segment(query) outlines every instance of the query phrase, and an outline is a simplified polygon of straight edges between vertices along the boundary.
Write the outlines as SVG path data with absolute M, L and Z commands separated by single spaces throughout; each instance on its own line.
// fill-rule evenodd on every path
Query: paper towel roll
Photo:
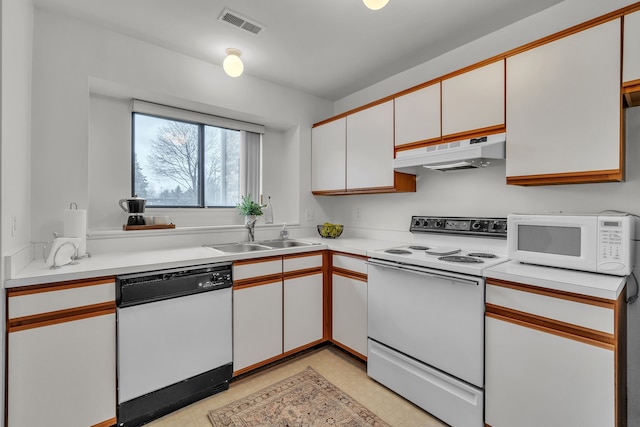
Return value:
M 78 256 L 84 256 L 86 253 L 86 210 L 82 209 L 66 209 L 64 212 L 64 220 L 63 237 L 76 237 L 81 239 L 78 248 Z

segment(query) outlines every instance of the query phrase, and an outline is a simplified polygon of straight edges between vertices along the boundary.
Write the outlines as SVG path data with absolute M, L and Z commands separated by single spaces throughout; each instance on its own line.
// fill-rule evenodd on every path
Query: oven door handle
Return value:
M 460 283 L 469 285 L 478 286 L 479 282 L 475 280 L 466 279 L 455 276 L 437 273 L 429 270 L 424 270 L 418 267 L 410 267 L 405 265 L 401 266 L 394 264 L 389 264 L 377 261 L 372 261 L 370 260 L 365 263 L 369 265 L 389 269 L 420 275 L 429 277 L 442 279 L 449 280 Z

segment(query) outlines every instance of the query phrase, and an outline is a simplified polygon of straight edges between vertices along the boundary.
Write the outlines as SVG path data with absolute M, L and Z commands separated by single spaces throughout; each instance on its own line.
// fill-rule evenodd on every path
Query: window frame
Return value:
M 227 130 L 240 132 L 241 143 L 242 145 L 242 133 L 243 129 L 237 129 L 216 124 L 204 123 L 199 121 L 182 118 L 178 118 L 165 114 L 161 114 L 138 111 L 132 107 L 131 116 L 131 177 L 130 181 L 131 185 L 131 194 L 135 196 L 136 192 L 135 172 L 136 170 L 136 123 L 135 116 L 139 115 L 189 124 L 196 125 L 198 129 L 197 153 L 198 157 L 198 184 L 196 205 L 146 205 L 146 209 L 235 209 L 237 205 L 206 205 L 205 186 L 205 127 L 208 126 Z M 239 197 L 242 197 L 246 192 L 246 188 L 239 188 Z M 242 157 L 243 151 L 241 147 L 241 152 L 240 164 L 247 163 Z M 242 166 L 239 170 L 239 175 L 243 174 Z M 169 109 L 174 109 L 174 107 L 160 106 Z M 242 178 L 240 175 L 237 179 L 242 183 Z M 260 149 L 260 159 L 262 155 L 262 149 Z M 224 120 L 234 122 L 230 119 L 222 119 Z M 180 110 L 188 113 L 188 110 Z M 197 113 L 196 114 L 201 115 L 204 113 Z M 260 175 L 260 185 L 262 180 Z

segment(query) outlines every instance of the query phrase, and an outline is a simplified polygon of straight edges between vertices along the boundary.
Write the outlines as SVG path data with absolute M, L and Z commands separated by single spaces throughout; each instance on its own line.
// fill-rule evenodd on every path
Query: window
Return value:
M 147 207 L 234 207 L 242 195 L 251 194 L 254 199 L 258 196 L 260 185 L 260 159 L 261 133 L 215 125 L 216 117 L 150 104 L 153 108 L 149 109 L 147 103 L 137 101 L 138 107 L 142 104 L 145 108 L 134 108 L 132 121 L 133 137 L 132 193 L 147 200 Z M 200 122 L 203 115 L 207 119 L 212 118 L 213 124 Z M 232 121 L 222 118 L 226 126 Z M 149 114 L 149 110 L 157 114 Z

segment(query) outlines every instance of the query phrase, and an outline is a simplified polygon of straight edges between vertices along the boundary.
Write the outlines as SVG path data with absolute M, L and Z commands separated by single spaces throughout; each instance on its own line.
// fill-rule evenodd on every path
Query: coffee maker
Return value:
M 144 215 L 146 203 L 146 199 L 138 197 L 137 195 L 133 195 L 135 196 L 125 199 L 119 199 L 119 205 L 123 210 L 124 212 L 128 213 L 127 225 L 145 225 Z

